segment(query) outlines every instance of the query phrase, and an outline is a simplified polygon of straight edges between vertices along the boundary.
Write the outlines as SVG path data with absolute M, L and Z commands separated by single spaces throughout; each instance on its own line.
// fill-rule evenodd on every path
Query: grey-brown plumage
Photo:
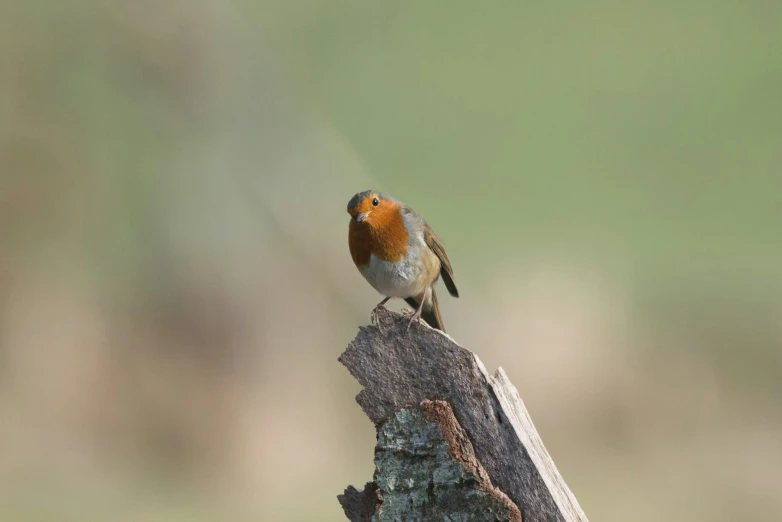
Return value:
M 434 253 L 440 261 L 440 276 L 449 292 L 454 297 L 458 298 L 459 296 L 453 277 L 453 270 L 447 255 L 439 239 L 425 220 L 419 215 L 424 227 L 424 240 L 427 245 Z M 441 315 L 437 298 L 436 290 L 433 283 L 431 287 L 431 298 L 426 301 L 422 309 L 421 318 L 431 326 L 445 332 L 444 322 Z M 418 308 L 420 304 L 420 296 L 406 298 L 405 300 L 414 310 Z

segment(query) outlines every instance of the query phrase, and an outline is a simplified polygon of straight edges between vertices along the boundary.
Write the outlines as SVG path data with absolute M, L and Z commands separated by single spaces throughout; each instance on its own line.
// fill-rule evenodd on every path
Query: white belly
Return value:
M 408 263 L 403 261 L 395 264 L 378 258 L 371 254 L 369 264 L 362 268 L 361 273 L 365 278 L 380 294 L 390 297 L 405 298 L 421 294 L 431 282 L 424 273 L 425 269 L 421 263 Z

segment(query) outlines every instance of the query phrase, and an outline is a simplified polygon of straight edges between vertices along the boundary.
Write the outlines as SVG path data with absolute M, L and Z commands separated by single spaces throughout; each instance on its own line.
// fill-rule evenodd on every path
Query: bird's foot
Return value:
M 409 332 L 409 330 L 413 322 L 417 320 L 420 320 L 421 316 L 421 310 L 419 309 L 414 312 L 411 317 L 408 323 L 406 330 L 406 332 Z
M 377 304 L 375 308 L 372 311 L 370 317 L 371 322 L 376 324 L 381 334 L 384 335 L 382 327 L 380 323 L 377 319 L 377 313 L 380 308 L 386 309 L 384 305 L 392 298 L 390 297 L 385 297 L 381 302 Z
M 382 325 L 378 319 L 378 310 L 381 308 L 385 309 L 385 306 L 382 304 L 378 304 L 372 311 L 370 317 L 370 321 L 377 326 L 381 334 L 384 335 L 384 333 Z

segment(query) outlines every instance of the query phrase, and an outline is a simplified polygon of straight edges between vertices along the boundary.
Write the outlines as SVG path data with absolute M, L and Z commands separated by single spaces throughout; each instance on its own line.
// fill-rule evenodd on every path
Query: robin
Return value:
M 434 286 L 441 276 L 451 296 L 459 298 L 458 291 L 454 283 L 452 267 L 441 242 L 421 215 L 394 198 L 372 190 L 357 193 L 350 200 L 346 208 L 351 217 L 349 228 L 349 247 L 353 261 L 361 273 L 374 289 L 386 297 L 373 309 L 373 318 L 378 309 L 393 297 L 404 299 L 415 311 L 408 324 L 408 330 L 413 321 L 421 318 L 431 326 L 445 332 Z

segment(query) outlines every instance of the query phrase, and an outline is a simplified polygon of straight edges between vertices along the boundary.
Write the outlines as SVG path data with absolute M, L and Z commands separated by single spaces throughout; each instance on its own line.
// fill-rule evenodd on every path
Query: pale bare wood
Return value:
M 527 452 L 539 471 L 541 476 L 565 520 L 572 521 L 587 522 L 586 516 L 572 493 L 564 481 L 545 447 L 517 390 L 510 381 L 503 369 L 499 367 L 489 381 L 498 399 L 503 410 L 509 419 L 522 445 L 526 448 Z
M 558 471 L 542 442 L 516 390 L 500 368 L 492 377 L 476 355 L 458 345 L 449 336 L 422 323 L 415 323 L 407 330 L 408 318 L 382 308 L 375 317 L 382 326 L 382 331 L 376 326 L 361 327 L 357 336 L 339 358 L 364 388 L 357 397 L 358 402 L 378 429 L 390 418 L 402 409 L 430 400 L 446 401 L 450 406 L 456 419 L 473 445 L 476 458 L 486 471 L 492 483 L 520 509 L 524 522 L 588 522 L 586 517 Z M 357 500 L 358 491 L 343 498 L 343 507 L 349 499 Z M 366 512 L 360 520 L 368 520 Z M 370 504 L 367 509 L 371 512 L 374 506 Z

